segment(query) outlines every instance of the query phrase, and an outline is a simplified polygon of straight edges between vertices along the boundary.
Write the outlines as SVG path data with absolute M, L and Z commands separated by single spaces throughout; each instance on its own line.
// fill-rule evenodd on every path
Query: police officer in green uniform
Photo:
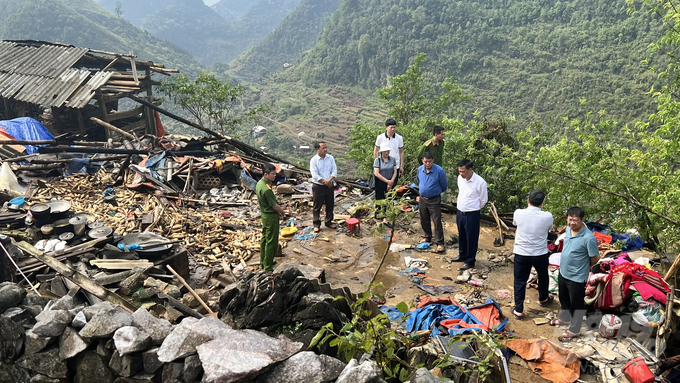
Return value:
M 279 232 L 279 219 L 284 219 L 284 211 L 278 204 L 272 188 L 272 183 L 276 177 L 276 169 L 273 164 L 267 163 L 263 167 L 264 174 L 262 178 L 257 184 L 256 189 L 256 193 L 261 211 L 262 225 L 262 235 L 260 247 L 260 263 L 264 271 L 273 271 L 274 258 L 277 252 Z
M 420 148 L 418 157 L 420 161 L 422 161 L 423 155 L 426 151 L 432 154 L 434 161 L 434 163 L 440 166 L 443 166 L 443 156 L 445 144 L 444 137 L 445 135 L 444 128 L 438 125 L 433 127 L 433 138 L 425 142 Z

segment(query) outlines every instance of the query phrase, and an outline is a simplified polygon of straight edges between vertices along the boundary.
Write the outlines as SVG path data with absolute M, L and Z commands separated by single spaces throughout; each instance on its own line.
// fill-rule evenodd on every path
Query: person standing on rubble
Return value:
M 437 245 L 435 252 L 440 253 L 445 252 L 443 227 L 441 217 L 441 194 L 445 192 L 448 188 L 448 183 L 446 177 L 446 172 L 438 165 L 434 164 L 433 155 L 428 152 L 424 152 L 422 161 L 423 165 L 420 166 L 417 171 L 417 177 L 420 196 L 416 198 L 419 205 L 421 227 L 425 234 L 420 243 L 429 243 L 432 239 L 432 234 L 431 221 L 434 223 L 435 231 L 434 241 Z
M 427 152 L 431 153 L 433 155 L 434 163 L 438 165 L 443 167 L 443 155 L 445 146 L 444 135 L 445 137 L 444 127 L 437 125 L 433 129 L 433 137 L 422 145 L 418 156 L 419 160 L 422 159 L 424 153 Z
M 325 142 L 321 141 L 315 144 L 315 148 L 317 153 L 310 161 L 310 169 L 313 185 L 312 189 L 313 199 L 313 218 L 314 232 L 319 232 L 321 224 L 320 215 L 322 206 L 325 205 L 326 209 L 325 226 L 333 230 L 338 226 L 333 222 L 334 214 L 334 202 L 335 198 L 334 193 L 336 183 L 335 179 L 337 176 L 337 169 L 335 161 L 333 157 L 327 153 L 327 147 Z
M 391 190 L 395 185 L 397 174 L 397 168 L 396 159 L 390 155 L 391 149 L 388 143 L 384 142 L 380 144 L 380 156 L 374 160 L 373 169 L 374 167 L 376 201 L 385 199 L 386 192 Z
M 551 213 L 541 210 L 546 195 L 541 190 L 534 190 L 530 192 L 527 202 L 528 207 L 524 209 L 518 209 L 514 212 L 513 223 L 517 227 L 516 231 L 513 251 L 514 255 L 514 301 L 515 305 L 512 309 L 514 319 L 523 319 L 523 313 L 526 285 L 530 275 L 532 267 L 536 269 L 538 279 L 539 305 L 544 307 L 551 303 L 553 299 L 548 290 L 549 280 L 548 270 L 549 262 L 549 255 L 547 245 L 548 233 L 553 225 L 553 217 Z
M 394 184 L 397 185 L 399 180 L 400 175 L 404 173 L 404 144 L 403 137 L 396 133 L 396 120 L 390 118 L 385 121 L 386 131 L 377 136 L 374 148 L 374 159 L 378 158 L 380 154 L 380 148 L 382 143 L 387 143 L 390 148 L 390 155 L 395 158 L 397 165 L 397 175 Z
M 465 270 L 473 268 L 475 266 L 480 230 L 480 221 L 481 215 L 480 210 L 485 206 L 488 201 L 488 190 L 486 181 L 480 176 L 473 171 L 473 163 L 468 159 L 463 159 L 458 164 L 459 175 L 457 179 L 457 183 L 459 190 L 457 198 L 457 225 L 459 236 L 459 256 L 453 259 L 454 262 L 465 262 L 458 270 Z
M 278 249 L 279 228 L 279 219 L 284 219 L 284 211 L 279 205 L 272 189 L 272 184 L 276 177 L 276 167 L 270 163 L 266 163 L 263 168 L 263 177 L 258 182 L 256 188 L 256 193 L 261 212 L 262 226 L 262 234 L 260 246 L 260 263 L 264 271 L 273 271 L 274 259 Z
M 593 234 L 584 224 L 585 212 L 579 207 L 574 206 L 567 210 L 567 226 L 560 262 L 560 268 L 558 280 L 558 295 L 561 307 L 559 317 L 552 320 L 551 325 L 562 325 L 570 327 L 557 339 L 561 341 L 568 341 L 580 336 L 581 324 L 586 311 L 584 299 L 586 283 L 592 266 L 600 259 L 597 240 Z

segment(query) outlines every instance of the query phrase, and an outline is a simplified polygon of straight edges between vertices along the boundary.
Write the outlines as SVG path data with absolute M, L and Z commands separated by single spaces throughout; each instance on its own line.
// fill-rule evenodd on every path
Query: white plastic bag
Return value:
M 5 190 L 10 196 L 14 197 L 23 196 L 27 189 L 19 185 L 17 178 L 6 161 L 4 162 L 0 168 L 0 190 Z

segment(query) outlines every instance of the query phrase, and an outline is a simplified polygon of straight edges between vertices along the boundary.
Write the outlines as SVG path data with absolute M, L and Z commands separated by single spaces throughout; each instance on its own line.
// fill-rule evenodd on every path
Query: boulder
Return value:
M 203 371 L 202 365 L 200 359 L 197 355 L 193 355 L 186 357 L 184 361 L 183 374 L 184 381 L 187 383 L 195 383 L 199 382 Z
M 158 356 L 159 360 L 165 363 L 171 362 L 177 359 L 185 357 L 196 352 L 196 347 L 211 340 L 215 339 L 232 330 L 230 327 L 219 320 L 215 318 L 206 317 L 199 320 L 195 318 L 185 318 L 180 325 L 175 327 L 171 334 L 166 337 L 161 346 L 158 352 Z
M 0 314 L 6 310 L 11 307 L 18 306 L 27 295 L 26 290 L 17 284 L 10 282 L 4 282 L 0 284 Z
M 168 363 L 164 364 L 161 377 L 162 382 L 167 383 L 184 383 L 183 370 L 184 372 L 184 364 L 180 362 L 174 362 L 172 363 Z
M 360 364 L 356 359 L 352 359 L 341 373 L 335 383 L 386 383 L 382 378 L 381 372 L 377 367 L 374 361 L 367 360 Z
M 45 375 L 54 378 L 67 378 L 67 367 L 65 362 L 59 356 L 59 351 L 58 347 L 53 347 L 45 351 L 31 354 L 25 354 L 16 361 L 18 366 L 32 371 L 36 373 Z
M 300 382 L 311 383 L 327 383 L 334 382 L 343 370 L 346 364 L 341 361 L 326 355 L 318 355 L 310 351 L 303 351 L 289 358 L 258 377 L 257 383 L 296 383 Z
M 444 381 L 433 376 L 427 368 L 423 367 L 416 371 L 411 379 L 411 383 L 440 383 Z
M 146 350 L 151 344 L 151 338 L 148 334 L 133 326 L 125 326 L 118 329 L 114 334 L 113 339 L 117 350 L 121 356 L 129 354 L 134 352 Z
M 64 379 L 55 378 L 51 378 L 47 376 L 41 374 L 37 374 L 32 377 L 31 376 L 30 383 L 63 383 Z
M 196 347 L 204 370 L 203 382 L 208 383 L 212 382 L 231 383 L 252 376 L 268 366 L 286 359 L 298 352 L 302 347 L 302 343 L 292 342 L 286 338 L 276 339 L 254 330 L 228 330 L 227 334 Z
M 144 372 L 151 374 L 155 373 L 159 368 L 163 366 L 163 362 L 158 360 L 158 352 L 159 348 L 155 347 L 146 351 L 142 353 L 143 366 Z
M 73 297 L 66 295 L 54 301 L 51 301 L 51 304 L 48 304 L 45 309 L 48 310 L 70 310 L 75 308 Z
M 131 354 L 125 355 L 120 355 L 116 349 L 113 354 L 109 362 L 109 366 L 117 375 L 125 377 L 130 377 L 138 372 L 143 371 L 143 361 L 140 353 Z
M 18 324 L 5 317 L 0 316 L 0 360 L 5 361 L 13 362 L 20 354 L 23 343 L 24 328 Z
M 42 336 L 60 336 L 64 330 L 72 321 L 71 314 L 66 310 L 44 310 L 35 318 L 37 322 L 32 329 L 33 333 Z
M 29 374 L 28 370 L 22 368 L 18 366 L 13 362 L 7 362 L 0 360 L 0 383 L 29 383 L 31 379 L 31 375 Z
M 119 306 L 99 308 L 83 328 L 80 330 L 79 335 L 84 338 L 103 338 L 110 337 L 114 334 L 116 330 L 122 327 L 131 325 L 132 321 L 132 314 Z M 87 319 L 87 313 L 85 308 L 84 311 Z
M 45 307 L 52 299 L 47 297 L 41 296 L 38 295 L 32 292 L 27 294 L 21 302 L 21 306 L 34 306 Z
M 31 312 L 24 308 L 18 307 L 12 307 L 3 312 L 2 316 L 7 318 L 16 323 L 26 327 L 31 327 L 37 322 Z
M 138 374 L 131 377 L 119 377 L 113 382 L 116 383 L 155 383 L 158 381 L 153 374 Z
M 50 344 L 59 339 L 56 337 L 47 337 L 35 334 L 32 329 L 28 329 L 25 334 L 25 343 L 24 354 L 33 354 L 41 351 Z
M 107 366 L 104 360 L 93 350 L 87 350 L 79 355 L 76 359 L 76 370 L 74 379 L 74 383 L 112 383 L 115 377 L 112 371 Z
M 132 325 L 143 331 L 149 335 L 154 345 L 158 345 L 162 344 L 164 339 L 172 332 L 173 326 L 170 322 L 164 319 L 157 318 L 152 315 L 144 308 L 138 308 L 132 316 Z
M 75 356 L 89 347 L 90 342 L 80 337 L 77 330 L 71 327 L 66 327 L 59 339 L 59 355 L 62 360 L 74 357 Z
M 84 312 L 80 310 L 74 317 L 73 321 L 71 322 L 71 326 L 78 329 L 82 329 L 87 323 L 87 319 Z

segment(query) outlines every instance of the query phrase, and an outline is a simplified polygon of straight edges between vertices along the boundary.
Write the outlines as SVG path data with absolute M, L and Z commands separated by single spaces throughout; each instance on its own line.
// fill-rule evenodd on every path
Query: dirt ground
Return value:
M 558 312 L 559 307 L 556 299 L 548 308 L 538 306 L 538 290 L 532 289 L 527 291 L 525 303 L 525 319 L 518 321 L 511 316 L 512 298 L 499 298 L 495 291 L 502 290 L 513 291 L 513 267 L 511 261 L 502 259 L 512 254 L 513 240 L 506 240 L 503 247 L 494 247 L 493 243 L 498 234 L 498 228 L 482 221 L 479 250 L 476 265 L 478 276 L 488 270 L 488 276 L 481 288 L 466 284 L 458 285 L 454 283 L 459 273 L 458 268 L 462 263 L 446 263 L 441 258 L 457 256 L 457 247 L 449 246 L 444 254 L 407 250 L 396 253 L 390 251 L 375 280 L 385 285 L 381 292 L 386 295 L 388 305 L 395 305 L 400 302 L 411 303 L 416 296 L 428 295 L 404 276 L 396 273 L 405 268 L 404 257 L 426 258 L 429 263 L 426 282 L 441 285 L 454 285 L 462 288 L 463 294 L 479 288 L 501 304 L 503 314 L 510 317 L 506 329 L 518 337 L 530 339 L 539 338 L 556 340 L 562 331 L 550 326 L 534 324 L 532 318 L 544 318 L 548 311 Z M 356 237 L 325 228 L 314 242 L 304 244 L 296 240 L 291 240 L 283 252 L 283 257 L 276 260 L 281 263 L 305 264 L 325 269 L 326 280 L 335 287 L 347 286 L 355 293 L 363 292 L 379 264 L 387 243 L 384 236 L 370 236 L 371 227 L 361 226 L 361 236 Z M 414 220 L 410 225 L 397 227 L 394 243 L 416 245 L 422 234 L 418 220 Z M 510 363 L 510 371 L 513 382 L 548 382 L 520 364 Z M 445 240 L 449 240 L 452 234 L 457 235 L 455 215 L 443 214 Z M 328 262 L 324 257 L 337 258 L 344 262 Z M 444 280 L 444 276 L 450 277 L 454 281 Z M 318 238 L 328 238 L 326 242 Z

